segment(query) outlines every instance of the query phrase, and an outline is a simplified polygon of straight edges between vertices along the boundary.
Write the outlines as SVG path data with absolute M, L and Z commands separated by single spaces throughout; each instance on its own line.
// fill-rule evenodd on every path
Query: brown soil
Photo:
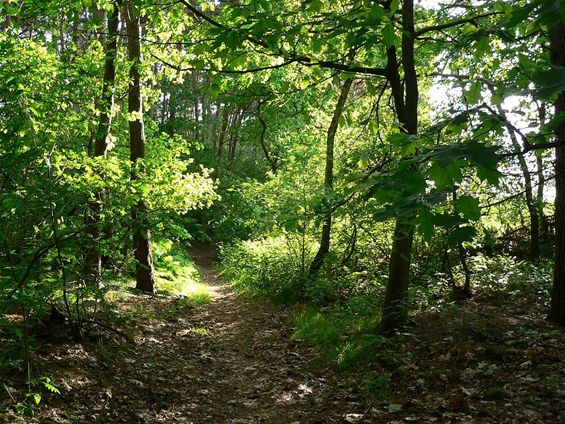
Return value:
M 55 341 L 52 335 L 37 347 L 36 375 L 49 375 L 64 395 L 45 394 L 33 420 L 0 413 L 0 422 L 79 423 L 276 423 L 289 424 L 324 423 L 550 423 L 565 422 L 565 352 L 563 331 L 548 324 L 542 317 L 546 307 L 543 303 L 511 302 L 493 304 L 493 297 L 476 296 L 473 301 L 418 316 L 410 333 L 376 345 L 360 365 L 339 373 L 319 360 L 321 353 L 309 344 L 292 339 L 291 309 L 236 295 L 219 277 L 215 267 L 213 248 L 198 244 L 189 251 L 200 268 L 203 280 L 213 288 L 214 301 L 207 305 L 192 307 L 172 297 L 131 296 L 117 301 L 122 313 L 132 311 L 132 319 L 121 327 L 135 329 L 131 342 L 110 331 L 93 341 L 74 342 L 63 334 Z M 6 378 L 0 403 L 11 403 L 6 392 L 21 393 L 25 390 L 17 382 L 22 376 Z
M 111 334 L 97 342 L 59 342 L 39 346 L 39 366 L 44 375 L 52 376 L 54 384 L 64 392 L 64 396 L 46 395 L 31 422 L 54 423 L 329 423 L 360 416 L 366 409 L 360 395 L 340 382 L 340 376 L 330 369 L 320 365 L 313 347 L 291 339 L 292 329 L 289 325 L 289 310 L 239 296 L 220 280 L 214 266 L 213 250 L 204 244 L 192 247 L 190 253 L 200 268 L 204 282 L 213 287 L 214 299 L 211 304 L 195 307 L 176 307 L 178 299 L 144 296 L 137 296 L 120 301 L 122 308 L 139 305 L 146 311 L 127 325 L 135 328 L 133 343 L 128 343 L 118 336 Z

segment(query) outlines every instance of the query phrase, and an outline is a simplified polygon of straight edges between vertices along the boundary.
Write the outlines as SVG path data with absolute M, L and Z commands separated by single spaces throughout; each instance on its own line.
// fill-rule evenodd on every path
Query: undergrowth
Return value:
M 293 337 L 319 346 L 324 358 L 341 370 L 353 365 L 365 363 L 376 355 L 376 346 L 387 340 L 377 334 L 385 280 L 382 274 L 349 267 L 341 262 L 333 255 L 328 255 L 323 269 L 318 278 L 314 280 L 307 278 L 306 271 L 313 249 L 311 244 L 305 247 L 284 233 L 276 237 L 240 242 L 224 247 L 221 252 L 223 275 L 237 291 L 269 298 L 274 301 L 299 304 L 298 311 L 292 319 L 295 330 Z M 488 257 L 480 254 L 468 259 L 472 272 L 472 290 L 476 296 L 501 301 L 508 301 L 516 296 L 535 298 L 543 302 L 548 299 L 551 280 L 551 265 L 549 261 L 542 261 L 536 264 L 502 256 Z M 419 258 L 426 270 L 409 289 L 409 299 L 414 315 L 424 311 L 438 312 L 447 308 L 458 308 L 459 300 L 446 278 L 437 268 L 437 264 L 424 264 L 427 258 Z M 462 270 L 454 267 L 455 277 L 462 281 Z

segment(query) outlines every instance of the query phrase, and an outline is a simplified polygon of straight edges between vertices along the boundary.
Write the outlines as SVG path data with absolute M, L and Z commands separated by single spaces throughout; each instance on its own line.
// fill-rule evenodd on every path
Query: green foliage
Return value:
M 78 335 L 85 329 L 92 314 L 112 308 L 112 300 L 124 295 L 133 265 L 130 236 L 139 224 L 131 220 L 132 205 L 146 206 L 145 220 L 153 235 L 158 293 L 179 296 L 165 314 L 212 301 L 212 295 L 179 241 L 197 238 L 222 242 L 223 275 L 239 290 L 285 302 L 306 301 L 309 307 L 296 319 L 297 338 L 311 341 L 332 352 L 334 361 L 344 367 L 365 355 L 382 340 L 371 334 L 380 315 L 395 220 L 401 220 L 415 230 L 410 301 L 421 308 L 438 307 L 452 279 L 462 280 L 463 265 L 454 263 L 448 279 L 447 262 L 459 247 L 468 250 L 474 288 L 504 296 L 533 295 L 547 301 L 551 264 L 545 259 L 537 265 L 503 255 L 526 250 L 533 192 L 522 195 L 527 174 L 536 185 L 549 184 L 551 152 L 536 151 L 516 160 L 516 150 L 554 140 L 552 133 L 563 120 L 547 107 L 565 87 L 564 69 L 548 66 L 547 29 L 563 17 L 564 1 L 480 2 L 473 7 L 428 8 L 416 2 L 415 62 L 420 95 L 417 135 L 408 133 L 392 91 L 394 67 L 408 88 L 404 39 L 402 2 L 264 1 L 196 2 L 208 19 L 196 19 L 181 2 L 160 5 L 138 0 L 144 23 L 142 78 L 146 143 L 146 157 L 132 165 L 125 100 L 130 83 L 122 33 L 116 59 L 115 103 L 108 112 L 112 118 L 107 155 L 93 158 L 93 139 L 105 107 L 102 100 L 105 27 L 94 7 L 111 10 L 112 1 L 1 1 L 3 31 L 0 35 L 0 265 L 0 363 L 21 368 L 33 347 L 32 326 L 56 310 Z M 340 82 L 347 78 L 354 81 L 337 133 L 331 185 L 324 184 L 325 143 Z M 330 250 L 316 279 L 308 275 L 322 224 L 330 212 L 333 220 Z M 90 251 L 103 255 L 102 286 L 91 285 L 84 264 Z M 554 214 L 542 192 L 532 201 L 542 215 Z M 544 242 L 551 249 L 551 221 Z M 386 409 L 397 413 L 402 406 L 392 402 Z M 410 96 L 402 94 L 408 110 Z M 394 64 L 388 54 L 399 54 Z M 491 249 L 494 257 L 481 254 Z
M 294 318 L 295 331 L 292 337 L 298 340 L 303 340 L 318 345 L 325 353 L 326 359 L 334 364 L 338 370 L 343 370 L 350 366 L 370 357 L 375 346 L 386 341 L 384 337 L 373 334 L 378 322 L 378 315 L 376 307 L 370 299 L 362 298 L 353 299 L 345 306 L 335 306 L 321 309 L 317 307 L 309 307 Z
M 202 283 L 200 274 L 195 264 L 188 256 L 183 246 L 178 243 L 175 244 L 169 240 L 163 240 L 153 244 L 154 248 L 156 282 L 157 292 L 179 296 L 186 298 L 189 303 L 199 305 L 210 303 L 212 299 L 210 287 Z
M 236 289 L 246 293 L 267 296 L 282 302 L 294 301 L 305 296 L 306 269 L 312 257 L 311 241 L 304 242 L 296 234 L 288 233 L 283 233 L 277 237 L 271 237 L 261 240 L 236 242 L 236 244 L 223 246 L 220 255 L 223 266 L 222 275 L 233 284 Z
M 472 260 L 472 265 L 474 269 L 474 274 L 480 285 L 490 292 L 499 296 L 534 296 L 543 299 L 547 299 L 549 295 L 552 278 L 552 263 L 548 260 L 544 260 L 537 264 L 507 256 L 500 255 L 492 258 L 482 255 L 477 255 Z

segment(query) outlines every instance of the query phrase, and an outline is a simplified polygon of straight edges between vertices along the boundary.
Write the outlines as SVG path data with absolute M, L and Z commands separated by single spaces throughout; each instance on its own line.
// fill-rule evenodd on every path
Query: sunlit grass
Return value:
M 295 331 L 292 337 L 297 340 L 307 341 L 319 346 L 327 353 L 326 358 L 334 363 L 338 369 L 343 369 L 356 362 L 369 353 L 372 347 L 377 343 L 381 342 L 385 339 L 373 333 L 378 321 L 378 316 L 367 311 L 357 314 L 344 307 L 335 307 L 324 310 L 314 307 L 310 307 L 294 318 Z
M 173 295 L 185 297 L 194 304 L 198 305 L 209 304 L 212 300 L 212 295 L 210 287 L 202 282 L 200 273 L 198 269 L 191 259 L 187 256 L 184 250 L 169 243 L 163 242 L 156 249 L 156 254 L 160 253 L 155 262 L 156 288 L 158 293 L 165 293 Z
M 208 336 L 208 334 L 209 334 L 207 329 L 199 327 L 200 328 L 195 328 L 191 330 L 192 333 L 197 335 L 204 336 Z
M 189 284 L 184 284 L 183 288 L 180 295 L 184 296 L 189 299 L 193 303 L 198 305 L 202 305 L 211 303 L 212 299 L 212 295 L 210 287 L 208 285 L 198 282 L 192 282 Z

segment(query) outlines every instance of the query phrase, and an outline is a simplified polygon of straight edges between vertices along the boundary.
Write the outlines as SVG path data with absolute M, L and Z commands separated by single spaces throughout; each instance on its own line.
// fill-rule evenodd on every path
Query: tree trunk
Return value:
M 216 165 L 216 178 L 221 179 L 221 171 L 223 158 L 223 154 L 225 138 L 228 129 L 229 121 L 229 113 L 226 107 L 225 109 L 224 107 L 223 114 L 221 130 L 219 135 L 217 152 Z
M 530 218 L 530 258 L 534 261 L 538 260 L 540 255 L 540 236 L 539 238 L 540 227 L 538 211 L 533 193 L 533 187 L 531 174 L 527 163 L 523 155 L 518 155 L 517 157 L 519 166 L 523 176 L 525 185 L 525 196 L 526 204 Z M 521 146 L 516 136 L 515 131 L 510 125 L 507 125 L 509 134 L 512 144 L 516 151 L 521 151 L 524 146 Z M 506 122 L 508 122 L 505 110 L 500 105 L 497 106 L 497 111 L 501 118 Z M 494 90 L 491 86 L 491 91 L 494 95 Z
M 6 30 L 12 26 L 13 18 L 13 16 L 6 13 L 5 18 L 4 16 L 4 21 L 2 26 L 4 30 Z M 9 4 L 10 3 L 9 0 L 4 0 L 4 4 L 6 8 Z
M 228 169 L 231 169 L 235 158 L 237 148 L 237 144 L 239 140 L 239 135 L 244 113 L 246 112 L 246 108 L 240 107 L 236 116 L 233 120 L 228 149 Z
M 261 127 L 260 138 L 260 144 L 261 148 L 273 174 L 276 175 L 277 173 L 277 161 L 276 157 L 273 157 L 266 145 L 265 137 L 267 130 L 267 124 L 261 115 L 261 107 L 268 99 L 258 101 L 257 110 L 257 118 L 259 122 Z
M 342 115 L 345 105 L 353 80 L 348 78 L 343 84 L 341 90 L 327 134 L 326 143 L 326 150 L 324 184 L 325 191 L 329 193 L 333 188 L 333 178 L 335 137 L 339 126 L 339 120 Z M 324 259 L 330 248 L 332 220 L 332 214 L 329 210 L 324 218 L 319 249 L 312 262 L 309 269 L 309 278 L 316 278 L 323 264 Z
M 565 145 L 561 144 L 556 149 L 555 154 L 556 158 L 555 163 L 555 188 L 556 192 L 555 205 L 555 260 L 553 285 L 549 318 L 550 320 L 565 326 Z M 562 21 L 556 26 L 550 29 L 550 57 L 551 64 L 556 66 L 565 67 L 565 21 Z M 555 103 L 555 116 L 565 113 L 565 91 L 561 91 Z M 565 143 L 565 123 L 562 121 L 555 131 L 556 141 L 560 143 Z
M 383 317 L 380 324 L 380 332 L 384 334 L 390 334 L 404 326 L 407 319 L 407 297 L 409 282 L 409 277 L 414 231 L 414 226 L 411 219 L 416 211 L 413 211 L 406 216 L 396 218 L 394 235 L 389 267 L 389 276 L 385 296 L 383 311 Z M 388 59 L 387 68 L 398 121 L 406 133 L 416 136 L 418 128 L 418 84 L 414 56 L 414 7 L 413 0 L 406 0 L 403 5 L 402 14 L 402 66 L 404 73 L 404 90 L 400 82 L 400 76 L 394 47 L 390 47 L 387 52 Z
M 197 71 L 193 71 L 192 76 L 192 90 L 195 96 L 193 105 L 194 109 L 194 136 L 196 140 L 200 141 L 200 118 L 199 103 L 200 99 L 197 93 L 199 89 L 198 82 L 198 76 L 196 72 Z
M 94 157 L 105 157 L 108 149 L 108 138 L 110 134 L 112 119 L 112 110 L 114 103 L 117 49 L 117 37 L 119 22 L 119 12 L 120 6 L 117 0 L 113 5 L 113 9 L 109 12 L 108 21 L 108 35 L 105 46 L 105 59 L 99 123 L 96 131 L 94 145 Z M 98 285 L 101 281 L 102 257 L 98 246 L 100 238 L 100 217 L 103 206 L 103 193 L 100 191 L 95 194 L 95 200 L 90 202 L 86 218 L 86 225 L 91 245 L 87 247 L 84 270 L 85 278 L 88 284 Z
M 138 173 L 143 169 L 139 169 L 145 156 L 145 140 L 143 116 L 143 107 L 140 78 L 140 65 L 142 60 L 141 51 L 141 28 L 140 15 L 133 1 L 128 1 L 127 14 L 128 58 L 131 63 L 129 75 L 130 81 L 128 96 L 129 127 L 130 139 L 130 158 L 132 169 L 131 176 L 132 180 L 138 179 Z M 136 288 L 142 291 L 151 293 L 155 292 L 150 236 L 148 225 L 146 205 L 141 198 L 138 203 L 133 207 L 131 212 L 133 227 L 134 254 L 136 269 Z
M 176 95 L 175 89 L 172 89 L 169 96 L 168 103 L 168 116 L 167 118 L 168 122 L 167 127 L 169 136 L 172 137 L 176 134 L 176 122 L 177 118 L 176 113 L 177 112 Z
M 544 200 L 545 182 L 544 169 L 543 150 L 540 149 L 535 150 L 536 160 L 537 187 L 536 202 L 536 206 L 538 213 L 540 223 L 539 226 L 539 234 L 540 244 L 547 242 L 548 236 L 548 229 L 549 225 L 548 220 L 544 213 Z M 540 126 L 546 125 L 546 105 L 543 101 L 538 107 L 538 111 Z

